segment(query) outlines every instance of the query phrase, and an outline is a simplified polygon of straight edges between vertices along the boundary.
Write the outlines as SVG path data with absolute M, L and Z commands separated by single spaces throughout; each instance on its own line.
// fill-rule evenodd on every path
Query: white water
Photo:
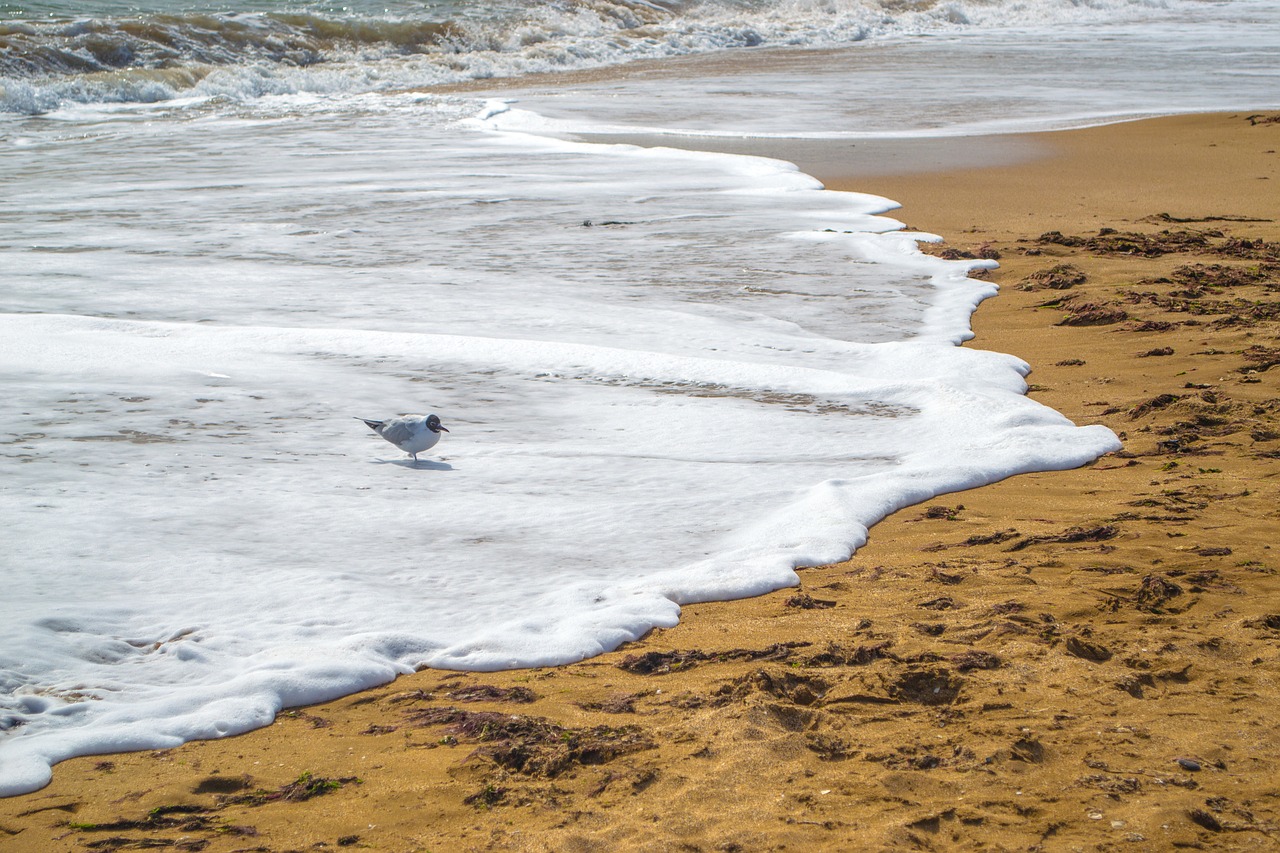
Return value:
M 179 98 L 252 100 L 271 95 L 359 93 L 621 66 L 643 60 L 664 64 L 698 56 L 749 57 L 760 48 L 856 51 L 759 89 L 709 76 L 654 114 L 641 104 L 608 111 L 627 123 L 641 118 L 725 132 L 751 113 L 790 118 L 799 103 L 818 106 L 799 122 L 773 120 L 773 132 L 792 134 L 862 131 L 868 122 L 889 133 L 916 126 L 942 128 L 954 122 L 929 114 L 936 102 L 983 124 L 1072 116 L 1079 109 L 1107 114 L 1165 112 L 1171 99 L 1198 109 L 1276 102 L 1277 7 L 1268 0 L 930 0 L 907 4 L 886 0 L 688 0 L 659 4 L 638 0 L 526 3 L 507 0 L 360 0 L 348 3 L 298 3 L 275 0 L 154 0 L 86 5 L 75 0 L 49 0 L 37 3 L 0 3 L 0 111 L 40 113 L 78 102 L 158 102 Z M 125 25 L 161 12 L 174 16 L 141 32 Z M 735 94 L 727 117 L 709 104 L 719 92 Z M 449 21 L 449 38 L 437 41 L 429 25 Z M 580 120 L 596 105 L 578 104 L 567 115 Z M 891 46 L 884 57 L 862 48 Z M 1119 77 L 1136 87 L 1106 85 Z

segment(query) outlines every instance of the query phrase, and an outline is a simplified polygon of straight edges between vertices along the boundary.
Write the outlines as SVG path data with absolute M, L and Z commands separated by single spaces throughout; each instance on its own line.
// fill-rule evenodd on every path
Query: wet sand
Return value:
M 828 187 L 883 194 L 904 203 L 897 216 L 913 228 L 947 237 L 930 251 L 999 258 L 1001 294 L 978 309 L 972 346 L 1013 353 L 1033 364 L 1030 394 L 1081 424 L 1103 423 L 1123 437 L 1125 449 L 1078 470 L 1027 475 L 905 509 L 873 528 L 870 542 L 847 563 L 802 571 L 802 587 L 745 601 L 688 606 L 679 626 L 576 666 L 491 674 L 425 671 L 364 694 L 283 714 L 275 725 L 245 736 L 162 751 L 77 759 L 60 764 L 46 790 L 0 802 L 0 849 L 11 851 L 166 849 L 219 851 L 372 850 L 1069 850 L 1270 849 L 1280 844 L 1280 511 L 1280 142 L 1280 116 L 1237 114 L 1159 119 L 1034 137 L 1038 159 L 927 174 L 877 163 L 821 170 Z

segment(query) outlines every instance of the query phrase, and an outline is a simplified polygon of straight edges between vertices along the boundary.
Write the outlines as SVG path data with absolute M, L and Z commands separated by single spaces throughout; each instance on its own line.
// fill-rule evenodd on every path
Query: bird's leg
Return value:
M 413 464 L 415 468 L 418 463 L 417 456 L 416 458 L 416 453 L 411 453 L 411 456 L 413 460 Z

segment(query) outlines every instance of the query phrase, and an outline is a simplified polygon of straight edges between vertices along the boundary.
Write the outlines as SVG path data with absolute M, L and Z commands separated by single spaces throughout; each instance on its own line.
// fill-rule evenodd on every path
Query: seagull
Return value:
M 428 415 L 403 415 L 383 421 L 356 418 L 364 423 L 386 440 L 412 456 L 415 466 L 417 463 L 417 453 L 426 451 L 437 444 L 442 432 L 449 432 L 441 423 L 440 418 L 434 414 Z

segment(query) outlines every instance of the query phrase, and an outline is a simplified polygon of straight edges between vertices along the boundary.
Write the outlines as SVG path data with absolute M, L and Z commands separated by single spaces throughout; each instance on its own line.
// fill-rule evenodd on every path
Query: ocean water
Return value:
M 268 723 L 281 708 L 344 695 L 425 666 L 489 671 L 578 661 L 677 622 L 682 603 L 753 595 L 797 583 L 796 569 L 847 558 L 885 514 L 931 497 L 1025 472 L 1079 466 L 1120 445 L 1103 427 L 1080 427 L 1025 396 L 1027 361 L 966 346 L 971 311 L 996 288 L 967 274 L 987 264 L 926 257 L 881 197 L 832 192 L 783 161 L 588 141 L 607 132 L 849 139 L 1069 126 L 1172 111 L 1276 106 L 1278 14 L 1263 2 L 780 2 L 773 0 L 654 2 L 143 2 L 0 2 L 0 367 L 8 404 L 0 412 L 0 578 L 0 796 L 37 790 L 63 758 L 237 734 Z M 353 418 L 435 411 L 451 432 L 416 465 Z

